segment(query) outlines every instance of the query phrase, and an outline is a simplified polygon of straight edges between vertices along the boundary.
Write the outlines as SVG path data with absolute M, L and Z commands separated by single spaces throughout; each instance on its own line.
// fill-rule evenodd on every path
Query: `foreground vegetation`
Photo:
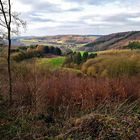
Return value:
M 5 60 L 1 61 L 0 74 L 0 137 L 4 140 L 12 140 L 10 139 L 19 140 L 62 140 L 80 140 L 84 139 L 109 140 L 140 140 L 140 70 L 140 60 L 138 51 L 127 51 L 125 52 L 119 51 L 116 53 L 112 52 L 97 53 L 96 57 L 87 59 L 79 64 L 73 64 L 78 66 L 72 68 L 63 67 L 63 62 L 65 61 L 65 57 L 61 56 L 54 57 L 36 58 L 19 62 L 13 61 L 12 65 L 13 89 L 14 93 L 13 98 L 13 103 L 10 107 L 8 104 L 7 81 L 7 74 Z

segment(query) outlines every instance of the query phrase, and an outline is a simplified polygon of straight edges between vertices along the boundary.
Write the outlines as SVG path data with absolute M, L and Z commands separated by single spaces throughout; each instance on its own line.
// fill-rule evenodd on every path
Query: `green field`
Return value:
M 49 67 L 54 69 L 59 68 L 61 67 L 64 62 L 65 58 L 66 57 L 56 57 L 54 58 L 42 58 L 37 60 L 37 63 L 42 66 L 49 66 Z
M 81 55 L 83 56 L 83 55 L 85 51 L 80 51 Z M 89 54 L 93 53 L 97 53 L 95 52 L 88 52 Z

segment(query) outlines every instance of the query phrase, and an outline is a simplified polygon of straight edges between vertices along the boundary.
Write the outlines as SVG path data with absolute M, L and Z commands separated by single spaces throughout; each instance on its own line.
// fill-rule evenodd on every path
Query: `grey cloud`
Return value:
M 47 13 L 53 13 L 51 14 L 56 13 L 71 12 L 78 12 L 84 10 L 81 7 L 73 8 L 66 10 L 62 10 L 60 6 L 61 5 L 55 4 L 53 4 L 48 2 L 44 2 L 37 0 L 39 1 L 25 0 L 21 0 L 19 1 L 25 4 L 30 4 L 32 8 L 32 11 L 23 14 L 22 17 L 27 20 L 27 24 L 29 22 L 57 22 L 57 21 L 51 19 L 40 17 L 40 14 L 44 13 L 42 14 L 46 13 L 47 16 Z
M 78 12 L 83 10 L 83 8 L 81 7 L 77 8 L 72 8 L 68 10 L 66 10 L 64 11 L 71 12 Z
M 112 22 L 113 23 L 118 22 L 128 25 L 133 24 L 134 26 L 138 23 L 129 19 L 132 18 L 138 18 L 140 14 L 140 13 L 133 13 L 127 14 L 129 13 L 125 13 L 123 14 L 118 14 L 113 16 L 109 16 L 109 17 L 102 19 L 105 21 Z M 140 22 L 139 23 L 140 25 Z
M 74 8 L 73 8 L 66 10 L 61 9 L 59 5 L 57 4 L 53 4 L 45 2 L 41 3 L 39 3 L 35 5 L 34 5 L 33 9 L 37 11 L 45 12 L 49 12 L 53 13 L 53 12 L 55 13 L 60 12 L 58 13 L 63 12 L 76 12 L 84 10 L 80 7 Z
M 74 8 L 73 8 L 66 10 L 61 9 L 60 5 L 58 4 L 54 4 L 47 2 L 44 1 L 44 2 L 37 0 L 39 1 L 27 0 L 20 0 L 20 2 L 23 2 L 21 3 L 26 4 L 31 5 L 31 6 L 33 9 L 33 11 L 37 11 L 48 12 L 76 12 L 84 10 L 83 9 L 83 8 L 79 6 L 80 7 Z
M 140 29 L 140 22 L 138 21 L 130 20 L 130 18 L 135 18 L 140 17 L 140 11 L 136 13 L 129 13 L 129 11 L 126 11 L 126 13 L 105 16 L 101 15 L 92 15 L 93 13 L 90 13 L 90 15 L 84 16 L 80 19 L 78 21 L 68 22 L 61 22 L 61 25 L 56 27 L 52 27 L 36 29 L 34 30 L 42 33 L 40 34 L 58 34 L 56 33 L 62 34 L 67 33 L 84 34 L 82 33 L 91 34 L 95 33 L 98 34 L 104 34 L 114 32 L 132 30 L 136 30 Z M 67 10 L 62 10 L 60 6 L 60 5 L 47 2 L 42 2 L 38 0 L 20 0 L 20 2 L 31 5 L 32 9 L 32 11 L 24 14 L 23 17 L 25 17 L 25 19 L 27 19 L 32 22 L 58 22 L 53 17 L 51 19 L 40 17 L 40 15 L 44 15 L 44 13 L 52 13 L 52 17 L 55 12 L 56 13 L 60 14 L 62 13 L 71 12 L 75 13 L 83 10 L 84 6 L 88 6 L 85 4 L 92 5 L 102 5 L 106 3 L 117 2 L 122 2 L 122 0 L 63 0 L 66 2 L 75 2 L 79 4 L 80 5 L 76 8 L 72 8 Z M 97 21 L 97 17 L 100 17 L 99 21 L 101 21 L 100 23 L 88 24 L 85 20 L 91 19 Z M 125 1 L 125 0 L 124 1 L 121 6 L 123 7 L 127 5 L 127 4 L 132 8 L 131 4 L 135 2 L 133 0 L 129 0 Z M 133 5 L 135 8 L 136 4 L 140 4 L 140 0 L 136 0 L 134 5 Z M 93 11 L 94 12 L 94 8 Z
M 140 0 L 65 0 L 67 3 L 67 1 L 77 3 L 80 5 L 86 5 L 84 4 L 91 5 L 97 5 L 95 6 L 99 5 L 103 5 L 113 3 L 115 3 L 118 4 L 116 3 L 120 4 L 121 7 L 123 5 L 127 7 L 128 6 L 134 6 L 136 4 L 140 6 Z
M 31 0 L 20 0 L 21 3 L 26 4 L 31 4 L 36 2 L 32 0 Z
M 54 20 L 50 19 L 43 18 L 37 17 L 30 17 L 30 21 L 35 22 L 56 22 Z
M 92 5 L 100 5 L 100 4 L 105 4 L 106 3 L 112 2 L 115 1 L 115 0 L 65 0 L 65 1 L 69 1 L 69 2 L 75 2 L 80 4 L 92 4 Z M 118 0 L 116 0 L 117 2 Z M 119 1 L 120 1 L 120 0 Z
M 140 12 L 136 12 L 138 13 L 125 13 L 117 14 L 110 16 L 111 15 L 105 16 L 106 17 L 100 15 L 96 15 L 92 16 L 93 15 L 87 16 L 83 16 L 81 19 L 81 21 L 83 21 L 88 24 L 86 21 L 87 20 L 93 20 L 93 23 L 95 19 L 95 23 L 89 25 L 90 27 L 90 25 L 99 26 L 105 26 L 103 27 L 108 26 L 106 27 L 110 26 L 111 28 L 111 24 L 113 26 L 117 25 L 115 26 L 128 25 L 132 25 L 134 26 L 138 24 L 140 25 L 140 22 L 136 21 L 130 20 L 130 18 L 136 18 L 140 17 L 139 14 L 140 16 Z M 101 23 L 96 23 L 98 21 L 97 18 L 98 17 L 100 18 L 99 22 Z

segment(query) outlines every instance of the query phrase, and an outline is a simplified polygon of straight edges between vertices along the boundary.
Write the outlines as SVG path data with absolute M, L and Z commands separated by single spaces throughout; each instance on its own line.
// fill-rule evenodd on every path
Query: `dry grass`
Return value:
M 89 75 L 100 77 L 112 77 L 127 76 L 135 76 L 140 74 L 140 55 L 136 53 L 127 55 L 125 52 L 125 54 L 121 53 L 119 56 L 113 55 L 103 55 L 96 57 L 97 58 L 87 60 L 82 66 L 81 70 L 85 73 Z

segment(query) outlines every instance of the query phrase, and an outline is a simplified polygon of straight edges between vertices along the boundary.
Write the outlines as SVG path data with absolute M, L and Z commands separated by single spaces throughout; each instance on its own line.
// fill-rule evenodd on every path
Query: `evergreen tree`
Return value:
M 89 55 L 88 52 L 84 52 L 83 55 L 83 62 L 85 62 L 87 60 Z
M 54 50 L 54 54 L 59 55 L 63 54 L 62 53 L 60 48 L 56 47 Z
M 79 52 L 76 53 L 74 59 L 75 57 L 75 63 L 79 65 L 82 61 L 81 53 Z
M 54 54 L 55 50 L 55 49 L 52 45 L 49 49 L 49 53 Z
M 43 49 L 43 52 L 46 54 L 48 54 L 50 51 L 49 47 L 47 46 L 46 45 Z

